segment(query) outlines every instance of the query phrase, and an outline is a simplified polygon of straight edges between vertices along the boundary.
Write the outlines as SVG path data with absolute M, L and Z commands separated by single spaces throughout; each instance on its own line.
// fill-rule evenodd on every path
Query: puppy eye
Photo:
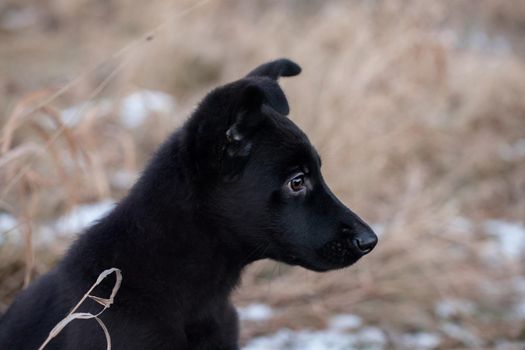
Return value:
M 298 192 L 304 189 L 305 187 L 304 174 L 299 174 L 290 180 L 288 184 L 289 188 L 294 192 Z

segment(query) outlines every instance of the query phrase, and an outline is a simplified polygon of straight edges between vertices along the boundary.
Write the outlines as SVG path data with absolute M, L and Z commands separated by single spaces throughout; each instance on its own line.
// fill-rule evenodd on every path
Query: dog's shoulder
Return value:
M 11 306 L 3 316 L 0 322 L 0 349 L 37 349 L 45 340 L 49 332 L 67 313 L 67 307 L 58 288 L 58 277 L 56 268 L 48 273 L 38 278 L 26 289 L 17 295 Z

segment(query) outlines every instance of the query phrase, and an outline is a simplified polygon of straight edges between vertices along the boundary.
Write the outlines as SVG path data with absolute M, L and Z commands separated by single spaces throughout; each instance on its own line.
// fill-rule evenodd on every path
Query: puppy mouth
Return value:
M 364 254 L 355 251 L 351 239 L 345 238 L 341 238 L 329 242 L 317 250 L 313 251 L 309 254 L 300 253 L 296 254 L 291 252 L 281 255 L 280 259 L 276 259 L 293 266 L 298 265 L 313 271 L 324 272 L 347 267 L 358 261 Z
M 354 244 L 350 238 L 342 238 L 331 241 L 327 243 L 317 251 L 317 253 L 321 259 L 334 266 L 334 268 L 340 268 L 348 266 L 354 263 L 360 259 L 364 254 L 357 252 L 354 247 Z

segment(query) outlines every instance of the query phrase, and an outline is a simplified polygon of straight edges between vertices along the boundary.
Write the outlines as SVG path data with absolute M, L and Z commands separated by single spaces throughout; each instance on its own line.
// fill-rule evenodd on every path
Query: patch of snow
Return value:
M 525 138 L 521 138 L 512 144 L 506 144 L 501 147 L 499 151 L 500 158 L 506 161 L 512 161 L 521 158 L 525 157 Z
M 50 223 L 41 225 L 34 225 L 33 242 L 36 246 L 47 246 L 45 245 L 55 246 L 58 240 L 75 235 L 80 233 L 107 214 L 115 205 L 115 200 L 107 199 L 96 203 L 85 204 L 76 206 L 68 213 Z M 0 244 L 7 240 L 11 243 L 19 245 L 24 244 L 23 236 L 17 228 L 18 224 L 17 220 L 9 214 L 0 213 Z
M 366 327 L 356 334 L 357 339 L 359 344 L 364 345 L 372 345 L 384 347 L 387 343 L 387 337 L 383 331 L 376 327 Z
M 14 234 L 18 225 L 18 221 L 11 215 L 6 213 L 0 213 L 0 243 L 1 245 L 8 236 L 13 236 L 13 232 Z M 19 235 L 14 235 L 17 236 Z
M 471 28 L 463 34 L 458 34 L 457 31 L 448 29 L 444 30 L 440 30 L 437 34 L 438 38 L 443 45 L 450 48 L 463 49 L 496 55 L 502 55 L 509 54 L 512 50 L 511 44 L 505 36 L 499 35 L 491 35 L 481 28 L 475 26 Z
M 473 226 L 474 226 L 470 220 L 466 218 L 461 216 L 458 216 L 450 220 L 448 224 L 448 228 L 451 230 L 456 234 L 460 234 L 465 236 L 469 236 L 472 234 L 473 230 Z
M 123 170 L 119 170 L 121 171 L 116 171 L 111 177 L 110 181 L 112 186 L 119 189 L 128 189 L 135 183 L 138 178 L 138 174 L 135 172 Z
M 458 299 L 445 299 L 438 302 L 435 307 L 435 314 L 439 317 L 443 319 L 449 319 L 455 317 L 459 315 L 468 315 L 474 313 L 476 309 L 476 307 L 474 303 L 468 300 Z
M 429 350 L 437 348 L 441 343 L 441 338 L 438 334 L 434 333 L 422 332 L 417 333 L 403 334 L 400 338 L 399 342 L 401 343 L 402 347 L 406 349 L 423 350 Z
M 441 326 L 441 330 L 449 337 L 459 341 L 465 345 L 469 347 L 476 348 L 481 348 L 483 345 L 483 341 L 477 336 L 468 330 L 456 324 L 450 322 L 446 322 Z
M 498 35 L 490 35 L 485 31 L 477 28 L 470 31 L 464 36 L 458 46 L 485 53 L 505 54 L 511 52 L 511 46 L 509 42 L 505 37 Z
M 129 95 L 122 99 L 120 107 L 120 117 L 123 124 L 129 128 L 135 128 L 141 125 L 147 117 L 154 113 L 166 114 L 172 112 L 175 107 L 175 99 L 170 95 L 160 91 L 144 90 L 140 90 Z
M 5 232 L 13 230 L 18 225 L 18 221 L 11 215 L 6 213 L 0 213 L 0 233 L 5 233 Z
M 108 99 L 102 99 L 98 101 L 92 101 L 79 104 L 68 108 L 61 111 L 61 121 L 66 125 L 70 127 L 76 126 L 88 111 L 96 111 L 95 115 L 100 116 L 105 115 L 110 113 L 112 109 L 112 102 Z
M 106 115 L 112 112 L 116 108 L 119 112 L 120 121 L 128 128 L 135 128 L 140 126 L 149 115 L 154 114 L 167 114 L 172 112 L 175 108 L 175 99 L 170 95 L 163 92 L 150 90 L 139 90 L 123 97 L 118 104 L 109 99 L 102 99 L 95 101 L 88 101 L 68 108 L 61 111 L 61 119 L 64 124 L 71 127 L 77 125 L 87 112 L 92 113 L 98 117 Z
M 331 329 L 316 331 L 307 330 L 295 331 L 287 329 L 283 329 L 272 335 L 252 339 L 242 350 L 347 350 L 360 349 L 381 350 L 385 348 L 387 342 L 386 337 L 382 331 L 375 327 L 368 327 L 357 333 L 346 333 Z
M 52 231 L 56 232 L 57 235 L 71 234 L 75 234 L 79 233 L 101 218 L 111 210 L 115 206 L 115 201 L 108 199 L 95 203 L 80 205 L 74 208 L 67 214 L 59 218 L 52 226 Z
M 332 317 L 329 323 L 329 328 L 335 330 L 343 330 L 356 329 L 362 326 L 363 322 L 359 316 L 350 314 L 340 314 Z
M 520 320 L 525 320 L 525 298 L 524 300 L 516 304 L 513 309 L 513 316 Z
M 495 346 L 495 350 L 521 350 L 525 349 L 525 341 L 517 341 L 499 340 L 501 341 L 497 341 Z
M 286 329 L 282 329 L 273 335 L 257 337 L 251 340 L 242 350 L 264 350 L 283 349 L 281 350 L 291 349 L 290 346 L 293 346 L 293 338 L 294 333 L 290 330 Z
M 251 304 L 246 307 L 242 308 L 238 308 L 238 313 L 240 320 L 245 321 L 266 321 L 274 316 L 274 311 L 268 306 L 264 304 Z
M 269 336 L 256 338 L 249 342 L 244 348 L 244 350 L 329 350 L 352 349 L 355 342 L 355 337 L 351 336 L 346 336 L 341 333 L 333 331 L 300 331 L 296 332 L 287 329 L 283 329 L 274 334 Z
M 296 339 L 296 343 L 295 348 L 298 349 L 313 350 L 320 349 L 333 350 L 340 349 L 342 346 L 347 347 L 351 346 L 353 342 L 353 337 L 344 334 L 331 331 L 326 331 L 322 332 L 318 331 L 319 332 L 303 332 L 299 333 Z
M 485 230 L 488 234 L 497 239 L 499 245 L 499 249 L 501 253 L 510 259 L 517 259 L 523 255 L 525 251 L 525 229 L 524 225 L 520 223 L 503 221 L 503 220 L 487 220 L 484 225 Z

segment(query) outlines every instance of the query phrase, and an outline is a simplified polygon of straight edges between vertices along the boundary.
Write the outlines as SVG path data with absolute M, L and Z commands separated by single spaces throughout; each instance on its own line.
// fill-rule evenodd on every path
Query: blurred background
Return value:
M 188 117 L 195 105 L 213 87 L 241 77 L 261 62 L 288 56 L 304 67 L 301 76 L 281 81 L 291 104 L 290 118 L 305 130 L 322 155 L 324 176 L 336 194 L 376 229 L 381 241 L 373 253 L 349 269 L 321 274 L 264 260 L 249 267 L 234 298 L 240 310 L 244 350 L 334 349 L 524 349 L 525 338 L 525 2 L 514 0 L 400 1 L 332 1 L 310 0 L 261 1 L 97 0 L 1 0 L 0 5 L 0 312 L 5 310 L 17 291 L 55 263 L 80 230 L 109 210 L 125 194 L 158 144 Z

